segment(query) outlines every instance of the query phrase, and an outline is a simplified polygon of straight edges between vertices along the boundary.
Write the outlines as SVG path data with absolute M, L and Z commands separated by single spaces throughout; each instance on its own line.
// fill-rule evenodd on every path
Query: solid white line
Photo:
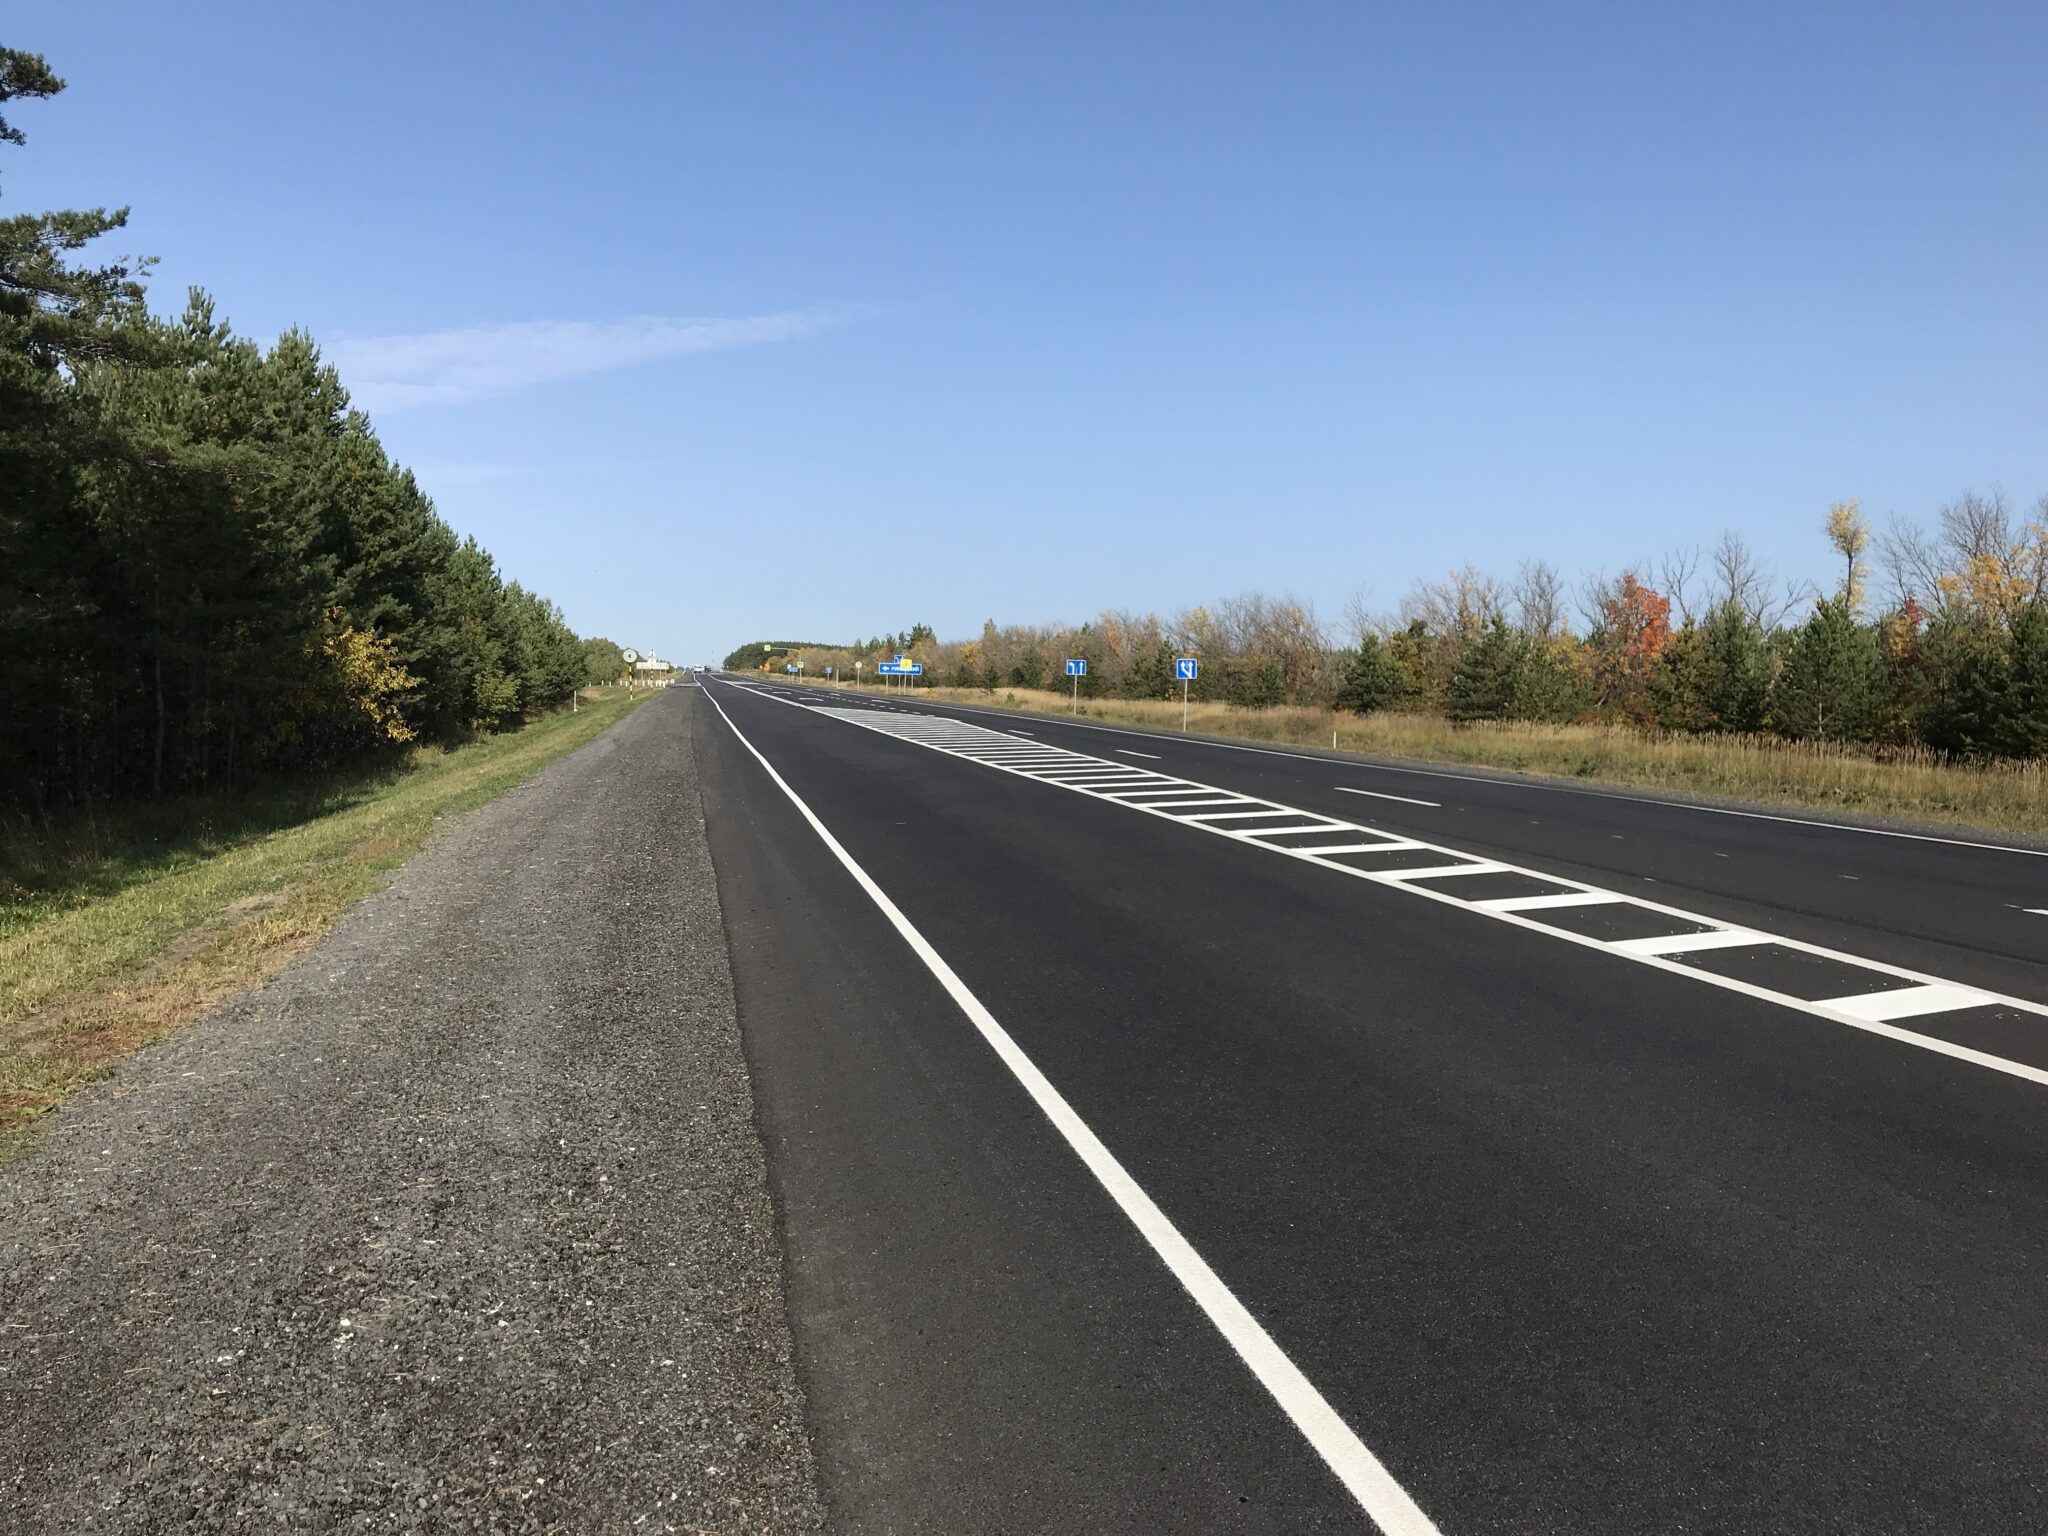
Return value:
M 1175 818 L 1183 821 L 1203 823 L 1215 821 L 1245 819 L 1257 817 L 1288 814 L 1290 808 L 1273 806 L 1262 806 L 1256 809 L 1225 811 L 1205 811 L 1195 815 L 1182 815 Z
M 1121 754 L 1153 760 L 1161 760 L 1161 755 L 1139 752 L 1128 749 L 1113 749 Z
M 1367 842 L 1305 847 L 1292 847 L 1281 850 L 1307 857 L 1345 853 L 1370 851 L 1374 852 L 1393 851 L 1422 846 L 1402 839 L 1389 842 Z
M 1388 871 L 1384 872 L 1388 878 L 1404 882 L 1420 879 L 1436 879 L 1457 876 L 1506 872 L 1508 867 L 1498 863 L 1483 861 L 1476 861 L 1470 863 Z
M 2048 916 L 2048 908 L 2042 908 L 2038 909 L 2021 909 L 2032 915 L 2039 915 Z
M 1344 786 L 1332 786 L 1341 792 L 1433 808 L 1441 808 L 1441 803 Z
M 1718 928 L 1696 933 L 1649 937 L 1608 942 L 1608 947 L 1621 953 L 1638 956 L 1665 956 L 1732 947 L 1770 944 L 1775 942 L 1769 935 L 1737 928 Z
M 1530 896 L 1498 898 L 1472 903 L 1476 908 L 1487 911 L 1515 912 L 1623 902 L 1627 898 L 1615 893 L 1596 890 L 1586 890 Z
M 938 981 L 1170 1271 L 1385 1536 L 1439 1536 L 1437 1527 L 1328 1403 L 941 956 L 734 723 L 706 690 L 725 723 Z
M 1519 789 L 1579 795 L 1645 805 L 1771 821 L 1836 831 L 1919 841 L 2037 857 L 2048 857 L 2048 849 L 1990 843 L 1940 835 L 1909 832 L 1693 803 L 1568 784 L 1543 782 L 1533 777 L 1499 777 L 1399 766 L 1375 760 L 1357 765 L 1369 771 L 1399 773 Z M 1328 765 L 1347 765 L 1345 757 L 1254 746 L 1191 735 L 1175 738 L 1181 744 L 1285 758 Z M 1066 722 L 1067 729 L 1091 730 L 1157 740 L 1162 733 L 1089 723 Z M 934 704 L 938 707 L 1014 719 L 1015 712 L 958 704 Z
M 1882 1021 L 1923 1016 L 1929 1014 L 1992 1004 L 1995 1000 L 1968 988 L 1950 985 L 1926 985 L 1824 1000 L 1818 1005 L 1866 1020 Z

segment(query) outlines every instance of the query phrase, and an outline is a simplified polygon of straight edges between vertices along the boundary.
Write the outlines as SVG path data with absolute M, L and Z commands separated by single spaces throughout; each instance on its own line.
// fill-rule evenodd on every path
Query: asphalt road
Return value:
M 1706 812 L 1651 801 L 1385 768 L 714 680 L 694 737 L 742 1021 L 785 1245 L 790 1315 L 831 1527 L 849 1531 L 2035 1532 L 2048 1527 L 2048 1327 L 2042 1114 L 2048 1069 L 2048 861 L 2033 854 Z

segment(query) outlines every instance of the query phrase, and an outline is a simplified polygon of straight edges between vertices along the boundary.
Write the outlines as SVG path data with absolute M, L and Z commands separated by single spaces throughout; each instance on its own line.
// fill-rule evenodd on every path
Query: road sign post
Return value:
M 1187 733 L 1188 725 L 1189 692 L 1192 681 L 1197 677 L 1198 663 L 1196 658 L 1184 657 L 1175 659 L 1176 677 L 1183 685 L 1183 732 Z
M 1071 713 L 1078 714 L 1078 680 L 1087 674 L 1088 664 L 1084 658 L 1071 658 L 1066 660 L 1066 673 L 1073 681 Z

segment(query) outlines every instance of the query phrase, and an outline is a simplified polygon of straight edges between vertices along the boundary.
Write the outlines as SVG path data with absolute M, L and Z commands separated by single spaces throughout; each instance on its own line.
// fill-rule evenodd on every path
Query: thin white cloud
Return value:
M 653 360 L 800 339 L 842 322 L 845 312 L 813 309 L 746 317 L 632 317 L 604 322 L 570 321 L 515 322 L 408 335 L 341 337 L 323 349 L 355 403 L 372 412 L 468 401 Z

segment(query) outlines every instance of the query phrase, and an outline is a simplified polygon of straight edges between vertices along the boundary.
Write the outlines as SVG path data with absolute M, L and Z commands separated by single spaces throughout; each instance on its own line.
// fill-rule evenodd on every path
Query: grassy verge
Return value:
M 1758 736 L 1696 737 L 1648 734 L 1620 727 L 1510 723 L 1457 725 L 1437 717 L 1391 713 L 1359 716 L 1306 708 L 1239 709 L 1219 704 L 1194 704 L 1188 714 L 1191 733 L 1255 743 L 1331 747 L 1371 756 L 1483 767 L 1791 806 L 2011 832 L 2048 834 L 2048 761 L 1957 766 L 1916 748 L 1884 753 Z M 1068 694 L 1026 689 L 972 690 L 919 689 L 914 697 L 1046 714 L 1067 714 L 1071 706 Z M 1178 731 L 1183 717 L 1178 701 L 1082 700 L 1079 713 L 1089 719 Z
M 0 827 L 0 1162 L 24 1146 L 31 1126 L 74 1088 L 283 965 L 423 844 L 439 820 L 484 804 L 624 716 L 640 699 L 618 695 L 455 750 L 418 753 L 404 768 L 377 776 L 281 789 L 250 797 L 138 808 L 55 827 Z

